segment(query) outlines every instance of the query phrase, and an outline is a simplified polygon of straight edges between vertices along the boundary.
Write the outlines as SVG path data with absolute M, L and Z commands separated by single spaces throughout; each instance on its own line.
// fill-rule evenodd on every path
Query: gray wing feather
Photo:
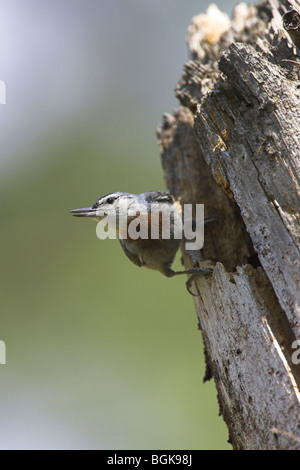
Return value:
M 130 260 L 131 261 L 136 265 L 140 267 L 144 265 L 143 264 L 138 255 L 137 255 L 133 253 L 127 249 L 126 245 L 123 240 L 119 239 L 121 246 L 125 254 Z
M 160 191 L 149 191 L 151 192 L 144 193 L 144 195 L 146 202 L 150 203 L 157 202 L 170 203 L 171 205 L 174 201 L 173 197 L 168 193 Z

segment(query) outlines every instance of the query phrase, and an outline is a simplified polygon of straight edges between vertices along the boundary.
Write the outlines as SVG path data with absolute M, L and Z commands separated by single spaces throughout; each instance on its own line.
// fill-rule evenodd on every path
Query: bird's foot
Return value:
M 191 274 L 190 278 L 187 280 L 186 285 L 188 291 L 191 295 L 196 296 L 198 295 L 196 294 L 195 294 L 190 290 L 193 281 L 194 281 L 196 276 L 211 275 L 212 275 L 213 271 L 213 269 L 211 268 L 207 268 L 203 269 L 199 268 L 193 268 L 188 270 L 187 269 L 187 274 Z

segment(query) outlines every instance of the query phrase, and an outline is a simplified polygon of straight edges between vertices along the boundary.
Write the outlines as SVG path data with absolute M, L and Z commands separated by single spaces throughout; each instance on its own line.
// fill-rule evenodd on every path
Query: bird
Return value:
M 214 269 L 208 268 L 203 269 L 196 267 L 180 271 L 174 271 L 171 267 L 181 242 L 182 236 L 181 204 L 168 192 L 160 191 L 150 191 L 139 194 L 120 192 L 109 193 L 101 197 L 90 207 L 70 210 L 71 214 L 76 217 L 86 217 L 94 219 L 98 222 L 102 222 L 114 230 L 124 252 L 130 261 L 139 267 L 143 266 L 153 270 L 157 270 L 165 276 L 170 278 L 176 275 L 186 274 L 191 276 L 185 284 L 190 294 L 194 295 L 190 288 L 195 276 L 211 275 Z M 163 220 L 164 215 L 169 222 L 165 228 Z M 204 219 L 205 223 L 213 219 Z

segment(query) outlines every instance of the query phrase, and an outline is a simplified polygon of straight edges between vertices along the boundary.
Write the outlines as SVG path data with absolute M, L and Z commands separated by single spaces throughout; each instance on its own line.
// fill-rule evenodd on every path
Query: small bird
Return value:
M 188 291 L 193 295 L 189 288 L 195 276 L 212 274 L 213 270 L 209 268 L 203 269 L 195 268 L 179 271 L 172 270 L 171 266 L 179 248 L 182 236 L 181 218 L 181 211 L 180 204 L 169 193 L 160 191 L 151 191 L 140 194 L 117 192 L 108 194 L 99 198 L 91 207 L 71 210 L 71 214 L 77 217 L 89 217 L 112 226 L 116 232 L 122 248 L 129 260 L 139 267 L 143 266 L 160 272 L 167 277 L 171 277 L 181 274 L 192 274 L 186 283 Z M 166 237 L 161 218 L 165 215 L 170 218 L 169 231 L 169 237 Z M 135 227 L 139 226 L 139 233 L 145 236 L 135 236 L 129 225 L 135 221 L 139 223 Z M 176 230 L 180 232 L 178 238 L 175 234 Z M 211 221 L 211 218 L 204 221 Z

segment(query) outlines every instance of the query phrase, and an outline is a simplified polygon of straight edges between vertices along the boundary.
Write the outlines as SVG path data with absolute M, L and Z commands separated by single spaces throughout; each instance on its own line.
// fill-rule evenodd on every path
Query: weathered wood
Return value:
M 216 38 L 209 34 L 208 23 L 215 29 L 214 16 L 194 19 L 187 36 L 190 58 L 176 87 L 176 95 L 183 106 L 171 115 L 165 115 L 158 131 L 160 149 L 167 187 L 183 203 L 205 203 L 205 215 L 214 216 L 215 222 L 206 227 L 204 248 L 200 252 L 182 252 L 186 268 L 196 265 L 216 265 L 212 278 L 199 278 L 196 283 L 195 304 L 203 333 L 208 367 L 216 382 L 221 412 L 228 426 L 231 443 L 235 449 L 300 449 L 300 365 L 294 364 L 292 358 L 294 340 L 300 337 L 300 67 L 284 60 L 297 60 L 296 51 L 282 27 L 280 16 L 290 8 L 289 1 L 265 0 L 255 6 L 241 4 L 235 9 L 231 25 L 224 16 L 223 34 Z M 300 11 L 300 1 L 294 1 L 293 6 Z

